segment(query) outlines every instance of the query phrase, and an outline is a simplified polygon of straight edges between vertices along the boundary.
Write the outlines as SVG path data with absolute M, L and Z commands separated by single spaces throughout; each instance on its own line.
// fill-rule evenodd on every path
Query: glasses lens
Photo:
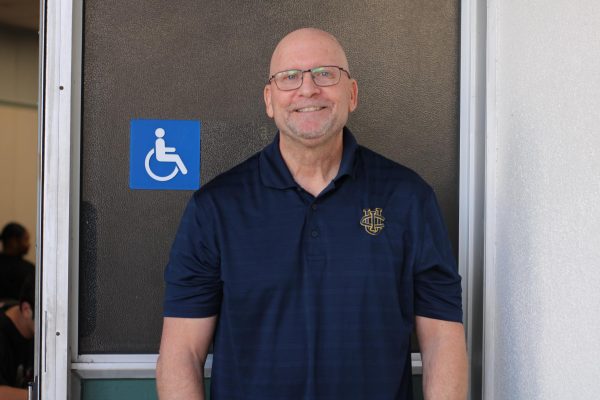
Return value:
M 282 90 L 292 90 L 300 87 L 302 80 L 302 72 L 298 70 L 287 70 L 289 71 L 284 71 L 277 73 L 274 77 L 275 82 L 278 88 Z
M 329 86 L 334 85 L 338 83 L 340 78 L 340 70 L 336 67 L 330 67 L 327 66 L 314 68 L 311 71 L 313 79 L 316 85 L 321 86 Z
M 341 71 L 338 67 L 333 66 L 323 66 L 311 69 L 310 71 L 314 84 L 322 87 L 335 85 L 340 81 Z M 303 77 L 303 73 L 309 71 L 295 70 L 286 70 L 278 73 L 274 75 L 273 79 L 280 90 L 293 90 L 297 89 L 302 85 Z

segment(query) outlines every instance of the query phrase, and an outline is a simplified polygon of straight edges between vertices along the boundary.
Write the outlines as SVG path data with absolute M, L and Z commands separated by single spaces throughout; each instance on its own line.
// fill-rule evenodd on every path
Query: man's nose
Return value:
M 316 93 L 320 91 L 320 87 L 315 84 L 311 71 L 303 71 L 303 77 L 301 85 L 297 90 L 303 95 L 309 97 Z M 308 76 L 304 75 L 308 73 Z

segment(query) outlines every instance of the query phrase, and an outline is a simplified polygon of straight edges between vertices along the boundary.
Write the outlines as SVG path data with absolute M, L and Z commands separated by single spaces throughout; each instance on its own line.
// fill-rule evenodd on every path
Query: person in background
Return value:
M 33 339 L 35 330 L 34 317 L 34 294 L 35 286 L 33 273 L 26 277 L 19 298 L 19 303 L 8 308 L 4 313 L 0 313 L 0 400 L 27 400 L 27 385 L 33 378 Z
M 12 222 L 5 225 L 0 235 L 2 243 L 2 251 L 0 254 L 0 303 L 10 300 L 14 301 L 19 299 L 19 292 L 24 283 L 27 276 L 34 273 L 34 265 L 28 261 L 24 259 L 30 248 L 30 236 L 27 230 L 21 225 L 17 223 Z

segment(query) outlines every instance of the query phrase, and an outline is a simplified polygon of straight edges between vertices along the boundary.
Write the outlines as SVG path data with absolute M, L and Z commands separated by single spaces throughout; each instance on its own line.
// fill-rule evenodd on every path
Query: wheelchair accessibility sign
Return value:
M 170 120 L 131 120 L 130 125 L 130 189 L 178 190 L 194 190 L 200 187 L 200 121 Z

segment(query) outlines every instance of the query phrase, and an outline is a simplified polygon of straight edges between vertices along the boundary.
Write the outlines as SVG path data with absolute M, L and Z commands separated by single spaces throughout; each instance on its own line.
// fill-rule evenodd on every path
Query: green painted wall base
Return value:
M 83 380 L 81 386 L 81 400 L 157 400 L 156 383 L 154 379 L 103 379 L 101 380 Z M 420 375 L 413 375 L 414 395 L 414 400 L 419 400 L 423 399 L 422 390 L 421 391 L 422 380 Z M 206 400 L 209 400 L 210 379 L 205 379 Z
M 156 391 L 156 381 L 153 379 L 101 379 L 96 380 L 82 380 L 81 389 L 81 400 L 157 400 L 158 398 Z M 205 385 L 206 399 L 209 399 L 210 383 L 210 379 L 205 379 Z

